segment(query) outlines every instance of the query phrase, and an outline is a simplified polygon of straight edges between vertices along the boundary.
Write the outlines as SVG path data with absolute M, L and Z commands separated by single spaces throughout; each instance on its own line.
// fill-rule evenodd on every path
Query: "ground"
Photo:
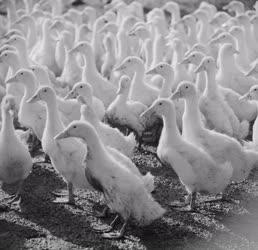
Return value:
M 208 197 L 199 197 L 199 212 L 195 213 L 178 212 L 169 205 L 172 201 L 182 199 L 186 193 L 172 169 L 161 165 L 150 151 L 155 152 L 155 147 L 144 147 L 144 151 L 136 151 L 133 159 L 142 173 L 151 172 L 155 177 L 156 190 L 153 196 L 167 211 L 163 218 L 144 228 L 140 228 L 132 224 L 129 225 L 125 239 L 117 241 L 103 240 L 101 235 L 93 231 L 92 227 L 97 224 L 107 224 L 111 222 L 113 215 L 106 219 L 97 219 L 94 213 L 102 207 L 100 194 L 81 190 L 76 190 L 76 206 L 62 205 L 53 203 L 54 196 L 50 192 L 65 187 L 61 178 L 57 176 L 51 165 L 39 165 L 35 163 L 31 174 L 25 182 L 22 195 L 21 211 L 16 205 L 9 206 L 6 212 L 0 213 L 0 249 L 8 250 L 25 249 L 148 249 L 258 249 L 258 171 L 254 170 L 247 182 L 232 187 L 229 192 L 231 198 L 240 200 L 240 204 L 215 203 L 214 205 L 201 203 Z M 8 195 L 4 186 L 0 193 L 0 204 L 4 203 Z M 40 160 L 36 157 L 35 161 Z

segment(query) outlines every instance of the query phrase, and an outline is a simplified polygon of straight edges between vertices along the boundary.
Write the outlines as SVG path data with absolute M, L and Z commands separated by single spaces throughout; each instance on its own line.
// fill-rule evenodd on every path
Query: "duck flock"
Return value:
M 6 7 L 7 15 L 0 15 L 0 89 L 1 111 L 0 154 L 0 182 L 17 185 L 17 191 L 4 206 L 20 201 L 23 183 L 32 171 L 33 161 L 32 154 L 41 149 L 45 155 L 45 162 L 49 162 L 67 184 L 67 192 L 56 193 L 55 203 L 75 204 L 74 189 L 78 188 L 101 193 L 106 207 L 101 215 L 105 215 L 108 210 L 116 215 L 112 224 L 101 233 L 104 238 L 118 239 L 124 236 L 127 223 L 133 219 L 139 226 L 145 226 L 162 217 L 166 211 L 151 195 L 155 190 L 155 177 L 149 172 L 143 176 L 132 160 L 136 148 L 142 149 L 143 145 L 157 141 L 156 157 L 165 167 L 173 169 L 188 194 L 184 202 L 171 201 L 171 206 L 180 211 L 194 211 L 198 209 L 198 196 L 204 193 L 216 198 L 204 202 L 236 202 L 228 194 L 227 189 L 232 185 L 245 181 L 252 170 L 258 166 L 258 125 L 257 112 L 258 88 L 258 4 L 254 4 L 254 10 L 246 10 L 240 1 L 232 1 L 220 11 L 212 4 L 204 2 L 193 12 L 184 16 L 180 16 L 180 6 L 175 2 L 169 1 L 160 8 L 153 8 L 146 13 L 140 1 L 127 4 L 120 0 L 108 1 L 101 10 L 86 5 L 82 10 L 65 7 L 66 1 L 34 0 L 5 0 L 2 4 Z M 119 232 L 112 229 L 119 217 L 124 222 Z

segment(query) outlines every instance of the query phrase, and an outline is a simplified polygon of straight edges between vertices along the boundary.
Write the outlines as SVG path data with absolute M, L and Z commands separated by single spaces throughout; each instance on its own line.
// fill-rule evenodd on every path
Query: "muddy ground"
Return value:
M 128 228 L 125 239 L 117 241 L 103 240 L 100 235 L 92 230 L 92 226 L 111 223 L 112 217 L 105 219 L 99 219 L 94 216 L 94 212 L 102 208 L 100 194 L 80 190 L 76 190 L 76 206 L 56 204 L 52 202 L 54 198 L 50 191 L 59 190 L 65 187 L 64 183 L 61 178 L 56 175 L 51 165 L 46 164 L 40 165 L 35 163 L 31 174 L 24 184 L 21 207 L 14 205 L 8 207 L 7 211 L 0 213 L 0 249 L 8 250 L 23 249 L 146 249 L 258 249 L 258 171 L 254 170 L 247 182 L 231 187 L 229 193 L 231 198 L 240 200 L 240 204 L 216 203 L 211 205 L 202 203 L 207 197 L 199 197 L 199 207 L 198 212 L 194 213 L 179 212 L 170 206 L 171 201 L 182 199 L 186 193 L 180 184 L 173 170 L 161 165 L 151 153 L 146 150 L 155 151 L 153 147 L 144 147 L 144 151 L 136 151 L 133 159 L 142 173 L 151 172 L 155 177 L 156 191 L 153 195 L 167 211 L 162 219 L 145 228 L 139 228 L 131 224 Z M 0 204 L 3 204 L 8 196 L 8 192 L 0 190 Z

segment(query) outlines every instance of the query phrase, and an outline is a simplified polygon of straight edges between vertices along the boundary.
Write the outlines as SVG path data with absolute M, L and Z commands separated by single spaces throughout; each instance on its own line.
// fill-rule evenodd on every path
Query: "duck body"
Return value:
M 160 218 L 164 213 L 164 209 L 156 202 L 152 198 L 145 188 L 142 179 L 130 171 L 121 161 L 117 161 L 109 152 L 99 138 L 95 129 L 88 123 L 77 122 L 71 124 L 67 129 L 57 136 L 57 139 L 66 137 L 70 135 L 83 138 L 87 143 L 88 153 L 85 162 L 87 167 L 85 171 L 87 179 L 95 189 L 103 193 L 108 206 L 122 217 L 126 224 L 130 217 L 131 218 L 135 219 L 138 224 L 143 225 L 148 225 L 154 220 Z M 77 130 L 76 133 L 70 131 L 72 130 Z
M 0 133 L 0 152 L 1 156 L 0 163 L 0 180 L 8 184 L 15 183 L 19 181 L 22 181 L 27 178 L 32 168 L 32 160 L 28 151 L 28 149 L 16 134 L 13 125 L 13 120 L 12 116 L 9 112 L 9 106 L 6 110 L 4 106 L 10 105 L 10 107 L 15 104 L 14 98 L 8 95 L 3 100 L 3 102 L 10 102 L 8 103 L 2 103 L 2 110 L 3 122 L 2 127 Z

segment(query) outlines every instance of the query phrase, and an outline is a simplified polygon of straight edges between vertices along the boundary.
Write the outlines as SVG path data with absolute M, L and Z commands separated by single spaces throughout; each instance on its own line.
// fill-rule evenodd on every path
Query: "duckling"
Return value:
M 105 113 L 105 108 L 103 102 L 99 99 L 97 97 L 93 96 L 93 90 L 91 85 L 87 83 L 81 82 L 79 82 L 75 84 L 70 92 L 65 96 L 65 100 L 73 98 L 77 98 L 78 96 L 82 96 L 90 106 L 92 106 L 96 113 L 96 116 L 97 114 L 99 120 L 103 120 Z
M 224 133 L 232 137 L 233 136 L 239 139 L 245 138 L 248 134 L 249 128 L 249 123 L 246 121 L 242 121 L 241 124 L 233 111 L 223 98 L 219 91 L 219 89 L 215 78 L 216 74 L 216 65 L 214 59 L 211 57 L 204 57 L 202 61 L 195 71 L 197 73 L 202 71 L 206 71 L 206 88 L 203 94 L 200 99 L 200 109 L 206 118 L 208 127 L 214 129 L 219 132 Z
M 0 180 L 8 184 L 18 184 L 18 189 L 15 195 L 11 202 L 21 199 L 20 194 L 24 180 L 28 177 L 32 169 L 32 160 L 29 153 L 26 145 L 20 140 L 15 131 L 13 124 L 13 118 L 11 113 L 13 113 L 15 109 L 15 101 L 14 97 L 10 95 L 6 95 L 3 99 L 1 104 L 2 120 L 2 125 L 0 133 Z
M 119 84 L 119 88 L 117 92 L 117 96 L 107 109 L 106 111 L 106 115 L 109 121 L 113 124 L 117 124 L 128 127 L 134 131 L 138 137 L 139 143 L 139 148 L 141 144 L 141 138 L 145 129 L 145 125 L 146 125 L 144 120 L 140 118 L 140 114 L 148 107 L 140 102 L 134 101 L 128 101 L 128 97 L 131 85 L 129 76 L 124 75 L 120 79 Z
M 231 164 L 227 162 L 223 164 L 217 165 L 213 159 L 203 150 L 186 141 L 180 134 L 176 124 L 176 116 L 174 103 L 167 99 L 162 98 L 155 101 L 142 115 L 146 117 L 153 115 L 153 113 L 162 116 L 164 125 L 157 149 L 158 156 L 163 163 L 173 168 L 177 174 L 181 182 L 185 187 L 188 194 L 186 201 L 186 203 L 190 202 L 190 205 L 182 209 L 192 211 L 195 208 L 196 192 L 207 192 L 211 194 L 217 194 L 224 191 L 228 185 L 232 176 L 232 168 Z
M 235 182 L 240 182 L 246 179 L 254 165 L 248 163 L 248 152 L 246 152 L 238 141 L 224 134 L 205 128 L 200 118 L 199 102 L 199 98 L 196 86 L 189 82 L 181 82 L 178 87 L 171 97 L 172 101 L 178 98 L 184 99 L 185 103 L 185 111 L 183 117 L 183 129 L 182 134 L 184 139 L 193 144 L 201 148 L 207 152 L 215 160 L 217 164 L 222 164 L 226 162 L 230 162 L 233 168 L 233 174 L 231 180 Z
M 47 86 L 41 86 L 36 92 L 27 102 L 30 103 L 34 103 L 39 101 L 43 101 L 46 105 L 47 115 L 46 122 L 41 142 L 42 142 L 42 147 L 45 153 L 49 155 L 51 162 L 56 170 L 64 179 L 67 183 L 68 187 L 68 197 L 63 197 L 55 200 L 55 202 L 74 204 L 75 202 L 73 191 L 73 186 L 80 188 L 91 189 L 91 187 L 87 180 L 85 176 L 85 167 L 83 163 L 84 157 L 87 152 L 85 146 L 80 142 L 75 139 L 71 138 L 58 142 L 54 140 L 54 137 L 64 129 L 64 126 L 60 118 L 57 106 L 56 94 L 52 88 Z
M 123 237 L 129 218 L 135 219 L 138 224 L 143 226 L 151 223 L 164 215 L 165 211 L 152 197 L 145 188 L 142 179 L 135 175 L 126 167 L 125 163 L 116 160 L 109 152 L 102 142 L 93 126 L 86 122 L 77 122 L 72 123 L 63 131 L 55 137 L 56 141 L 66 138 L 73 137 L 77 137 L 83 139 L 87 144 L 88 152 L 85 161 L 86 166 L 85 173 L 87 179 L 95 189 L 104 194 L 107 204 L 110 208 L 121 216 L 124 221 L 122 228 L 118 233 L 112 232 L 103 234 L 103 238 L 116 239 Z M 113 222 L 111 226 L 115 225 Z

